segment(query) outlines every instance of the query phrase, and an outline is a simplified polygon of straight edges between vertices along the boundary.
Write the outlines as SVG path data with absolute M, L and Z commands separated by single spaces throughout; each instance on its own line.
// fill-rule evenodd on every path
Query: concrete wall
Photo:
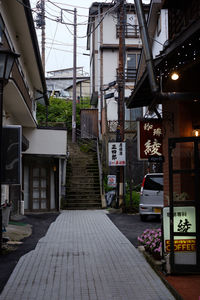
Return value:
M 64 155 L 65 157 L 67 150 L 67 132 L 64 130 L 56 130 L 42 129 L 38 129 L 24 128 L 23 131 L 24 136 L 29 140 L 29 148 L 26 152 L 26 154 L 36 154 L 55 155 Z
M 168 10 L 166 9 L 162 9 L 160 13 L 160 20 L 158 21 L 159 25 L 160 31 L 156 30 L 153 42 L 152 49 L 153 56 L 154 58 L 161 53 L 159 52 L 163 50 L 163 45 L 168 39 Z

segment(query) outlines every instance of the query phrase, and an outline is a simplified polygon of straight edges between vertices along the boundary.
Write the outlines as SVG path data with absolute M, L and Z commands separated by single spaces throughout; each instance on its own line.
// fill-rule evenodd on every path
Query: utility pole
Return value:
M 41 0 L 37 2 L 36 6 L 38 13 L 37 12 L 36 23 L 37 29 L 41 29 L 41 54 L 42 62 L 44 73 L 45 75 L 45 0 Z
M 41 31 L 42 29 L 41 36 L 41 42 L 42 58 L 42 62 L 44 74 L 45 74 L 45 0 L 41 0 L 41 10 L 42 24 Z
M 72 115 L 72 142 L 75 143 L 76 143 L 76 68 L 76 59 L 77 53 L 76 55 L 77 41 L 77 11 L 75 7 L 74 12 L 74 41 L 73 58 L 73 98 Z
M 119 0 L 120 4 L 119 9 L 119 56 L 118 77 L 118 124 L 116 140 L 118 142 L 123 142 L 124 140 L 124 87 L 124 70 L 125 48 L 125 9 L 126 9 L 124 0 Z M 124 199 L 124 167 L 120 166 L 117 171 L 118 193 L 118 204 L 120 208 L 123 205 Z

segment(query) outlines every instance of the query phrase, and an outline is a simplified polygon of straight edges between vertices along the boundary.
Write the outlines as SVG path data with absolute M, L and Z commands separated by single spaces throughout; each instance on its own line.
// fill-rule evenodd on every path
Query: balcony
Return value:
M 140 37 L 139 26 L 140 25 L 125 25 L 125 38 L 138 38 Z M 116 33 L 118 39 L 119 37 L 120 26 L 118 25 L 116 25 Z
M 130 82 L 135 82 L 136 80 L 137 73 L 137 69 L 135 68 L 126 68 L 124 71 L 124 77 L 125 81 Z M 119 82 L 119 69 L 117 69 L 117 79 Z
M 132 133 L 137 131 L 137 125 L 136 121 L 129 121 L 125 120 L 124 123 L 124 132 L 127 133 Z M 117 120 L 112 120 L 114 121 L 109 121 L 107 122 L 108 126 L 108 131 L 109 133 L 113 133 L 116 132 L 117 128 L 118 122 Z

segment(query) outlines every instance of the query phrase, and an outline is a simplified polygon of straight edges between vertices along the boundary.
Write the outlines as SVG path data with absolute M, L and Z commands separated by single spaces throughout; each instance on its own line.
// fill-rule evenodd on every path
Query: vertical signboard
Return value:
M 2 136 L 2 165 L 1 180 L 2 184 L 21 184 L 21 149 L 22 141 L 21 126 L 9 126 L 3 127 Z
M 125 142 L 110 142 L 109 144 L 108 142 L 108 146 L 109 162 L 109 166 L 125 166 L 126 164 L 126 146 Z
M 162 124 L 161 120 L 155 119 L 147 119 L 138 122 L 138 159 L 141 160 L 149 159 L 151 157 L 162 157 Z

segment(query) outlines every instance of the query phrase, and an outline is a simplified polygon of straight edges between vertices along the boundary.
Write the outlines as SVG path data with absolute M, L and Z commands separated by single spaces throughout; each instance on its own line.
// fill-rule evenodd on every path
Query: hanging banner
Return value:
M 138 159 L 141 160 L 149 160 L 159 161 L 159 162 L 163 161 L 162 150 L 162 121 L 157 119 L 144 119 L 146 120 L 138 121 L 138 137 L 137 141 L 138 145 Z M 160 157 L 159 159 L 157 158 Z
M 109 142 L 108 145 L 109 162 L 109 166 L 125 166 L 126 164 L 126 146 L 125 142 Z

